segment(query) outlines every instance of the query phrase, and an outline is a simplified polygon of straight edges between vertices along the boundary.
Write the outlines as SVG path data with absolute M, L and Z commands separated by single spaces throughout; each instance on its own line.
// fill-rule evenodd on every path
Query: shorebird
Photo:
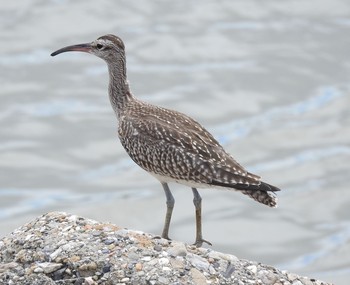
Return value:
M 165 193 L 167 207 L 165 221 L 161 237 L 169 239 L 169 229 L 175 200 L 168 186 L 168 182 L 175 182 L 191 187 L 193 194 L 193 202 L 195 207 L 196 225 L 196 231 L 195 246 L 200 247 L 203 243 L 212 244 L 203 239 L 202 232 L 201 197 L 196 188 L 214 188 L 236 190 L 263 204 L 272 207 L 276 207 L 277 199 L 273 193 L 281 189 L 261 181 L 261 177 L 245 170 L 219 143 L 207 130 L 196 121 L 183 113 L 149 104 L 138 99 L 132 94 L 127 80 L 125 46 L 122 40 L 117 36 L 109 34 L 100 37 L 92 42 L 64 47 L 52 53 L 51 57 L 64 52 L 75 51 L 90 53 L 102 59 L 107 63 L 109 74 L 109 100 L 118 119 L 118 135 L 121 143 L 132 160 L 143 169 L 159 180 Z

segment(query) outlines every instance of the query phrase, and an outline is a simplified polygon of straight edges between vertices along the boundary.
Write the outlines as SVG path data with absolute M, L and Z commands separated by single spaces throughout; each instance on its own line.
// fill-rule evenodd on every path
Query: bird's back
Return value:
M 262 192 L 271 191 L 278 191 L 279 189 L 260 181 L 260 177 L 248 172 L 229 155 L 212 135 L 196 121 L 182 113 L 159 107 L 135 99 L 124 111 L 119 118 L 119 137 L 122 144 L 132 159 L 140 166 L 164 182 L 174 181 L 196 187 L 219 187 L 232 188 L 239 190 L 257 200 L 251 194 L 263 188 Z

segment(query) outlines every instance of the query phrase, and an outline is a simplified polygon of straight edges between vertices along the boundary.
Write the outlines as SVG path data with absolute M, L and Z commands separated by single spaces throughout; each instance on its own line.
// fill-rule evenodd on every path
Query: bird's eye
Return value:
M 97 44 L 96 46 L 98 50 L 102 50 L 103 49 L 103 45 L 101 44 Z

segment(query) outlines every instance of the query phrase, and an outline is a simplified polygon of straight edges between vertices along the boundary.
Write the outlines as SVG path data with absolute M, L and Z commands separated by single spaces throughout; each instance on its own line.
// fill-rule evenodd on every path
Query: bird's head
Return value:
M 123 56 L 125 53 L 125 47 L 123 41 L 118 37 L 114 35 L 108 34 L 109 35 L 102 36 L 90 43 L 88 43 L 73 45 L 62 48 L 52 53 L 51 56 L 55 56 L 59 54 L 64 52 L 75 51 L 86 52 L 95 55 L 100 58 L 108 62 L 115 60 L 119 56 Z

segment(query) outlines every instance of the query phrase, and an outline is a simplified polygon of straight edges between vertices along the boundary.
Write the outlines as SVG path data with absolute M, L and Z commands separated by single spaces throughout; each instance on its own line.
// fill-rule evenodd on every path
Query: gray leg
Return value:
M 162 183 L 163 188 L 166 196 L 166 201 L 167 209 L 166 214 L 165 221 L 162 234 L 162 238 L 168 239 L 169 240 L 170 239 L 168 233 L 169 235 L 169 230 L 172 213 L 174 207 L 175 201 L 175 200 L 167 184 L 168 183 Z
M 194 194 L 193 202 L 195 207 L 196 217 L 196 240 L 194 244 L 195 246 L 200 247 L 202 246 L 203 242 L 208 243 L 206 244 L 212 245 L 211 243 L 207 241 L 202 238 L 202 231 L 201 212 L 201 205 L 202 199 L 196 188 L 192 188 L 193 196 Z

